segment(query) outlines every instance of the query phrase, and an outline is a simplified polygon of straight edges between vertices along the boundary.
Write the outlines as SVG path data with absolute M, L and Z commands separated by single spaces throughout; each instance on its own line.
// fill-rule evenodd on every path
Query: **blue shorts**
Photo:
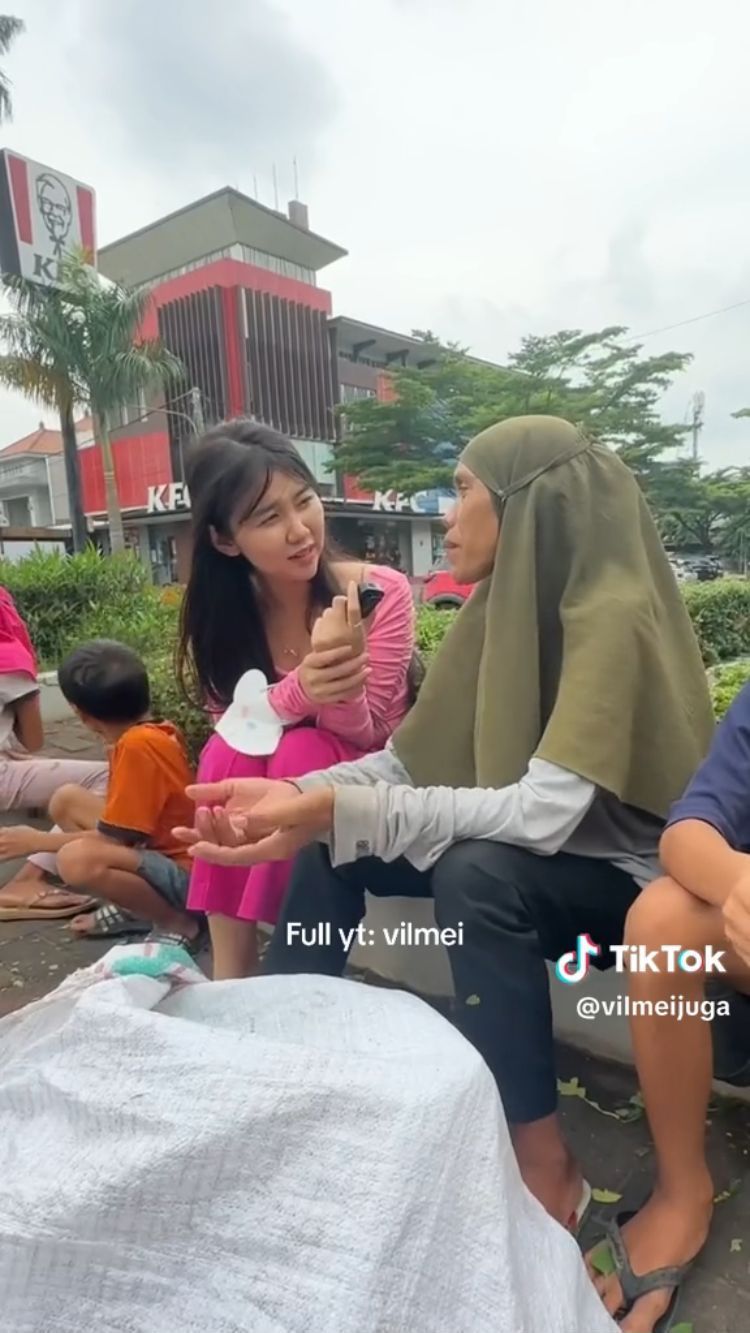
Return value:
M 146 850 L 141 853 L 137 873 L 172 907 L 179 910 L 185 910 L 190 875 L 187 869 L 160 853 L 152 850 Z

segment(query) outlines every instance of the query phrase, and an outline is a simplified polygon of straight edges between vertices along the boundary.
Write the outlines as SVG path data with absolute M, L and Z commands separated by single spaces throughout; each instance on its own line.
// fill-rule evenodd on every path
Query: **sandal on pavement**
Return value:
M 207 946 L 209 939 L 207 927 L 202 924 L 199 928 L 197 936 L 191 939 L 177 932 L 153 930 L 146 937 L 145 943 L 156 944 L 172 948 L 180 948 L 195 959 Z
M 39 883 L 38 890 L 27 902 L 5 906 L 0 898 L 0 921 L 49 920 L 63 919 L 84 914 L 94 905 L 96 900 L 88 896 L 77 895 L 63 887 Z
M 92 927 L 84 932 L 74 931 L 74 936 L 78 939 L 91 939 L 108 938 L 120 936 L 148 934 L 151 929 L 151 923 L 139 920 L 110 903 L 105 903 L 94 910 Z M 78 916 L 86 914 L 79 909 L 74 915 Z
M 695 1263 L 694 1259 L 682 1265 L 663 1267 L 642 1275 L 637 1275 L 633 1272 L 621 1228 L 636 1214 L 633 1210 L 618 1213 L 616 1218 L 605 1223 L 606 1234 L 603 1242 L 609 1249 L 614 1267 L 623 1295 L 625 1312 L 629 1312 L 638 1299 L 654 1291 L 673 1290 L 668 1308 L 654 1326 L 653 1333 L 668 1333 L 674 1326 L 683 1281 Z

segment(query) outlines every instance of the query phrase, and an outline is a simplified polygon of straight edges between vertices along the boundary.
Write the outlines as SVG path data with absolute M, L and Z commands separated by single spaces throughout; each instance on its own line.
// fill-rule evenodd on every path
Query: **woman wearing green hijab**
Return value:
M 299 780 L 294 786 L 253 782 L 196 789 L 198 804 L 227 806 L 227 811 L 198 810 L 193 852 L 206 860 L 246 864 L 289 855 L 319 838 L 298 860 L 266 963 L 269 972 L 342 972 L 346 961 L 343 941 L 364 915 L 364 893 L 433 897 L 439 927 L 463 928 L 462 941 L 449 950 L 462 1030 L 482 1053 L 499 1085 L 524 1181 L 555 1217 L 570 1225 L 581 1208 L 583 1181 L 558 1129 L 552 1029 L 546 960 L 556 960 L 587 933 L 605 955 L 622 937 L 625 915 L 640 889 L 658 874 L 657 846 L 667 813 L 705 753 L 714 723 L 697 642 L 650 513 L 631 473 L 614 454 L 555 417 L 530 417 L 506 421 L 477 436 L 465 449 L 456 473 L 457 503 L 447 520 L 446 551 L 459 581 L 479 583 L 431 665 L 417 703 L 384 752 Z M 330 920 L 331 944 L 308 947 L 298 934 Z

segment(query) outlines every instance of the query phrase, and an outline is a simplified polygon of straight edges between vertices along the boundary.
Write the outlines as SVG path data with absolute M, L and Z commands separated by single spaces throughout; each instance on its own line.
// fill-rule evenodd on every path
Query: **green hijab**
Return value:
M 714 724 L 706 677 L 692 626 L 652 518 L 634 476 L 612 451 L 589 441 L 571 424 L 553 417 L 533 416 L 508 420 L 487 430 L 468 443 L 461 460 L 498 497 L 502 525 L 493 570 L 465 604 L 431 665 L 416 704 L 394 736 L 394 748 L 416 785 L 503 787 L 520 781 L 534 756 L 579 774 L 629 805 L 663 818 L 682 792 L 709 747 Z

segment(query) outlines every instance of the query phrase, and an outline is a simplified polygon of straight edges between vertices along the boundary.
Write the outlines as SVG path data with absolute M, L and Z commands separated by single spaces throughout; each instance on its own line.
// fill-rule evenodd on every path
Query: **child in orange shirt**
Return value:
M 173 724 L 150 721 L 150 689 L 147 671 L 142 661 L 129 647 L 102 639 L 77 648 L 63 663 L 57 675 L 62 693 L 84 724 L 101 738 L 109 753 L 109 774 L 106 798 L 77 787 L 60 788 L 50 808 L 51 815 L 66 832 L 41 834 L 28 830 L 34 841 L 34 850 L 56 851 L 60 875 L 71 888 L 83 889 L 137 918 L 153 922 L 160 936 L 168 935 L 186 946 L 195 946 L 201 934 L 201 918 L 185 910 L 191 862 L 184 847 L 175 840 L 171 829 L 193 823 L 193 808 L 184 791 L 194 780 L 182 740 Z M 90 917 L 79 917 L 72 923 L 77 934 L 92 934 Z

